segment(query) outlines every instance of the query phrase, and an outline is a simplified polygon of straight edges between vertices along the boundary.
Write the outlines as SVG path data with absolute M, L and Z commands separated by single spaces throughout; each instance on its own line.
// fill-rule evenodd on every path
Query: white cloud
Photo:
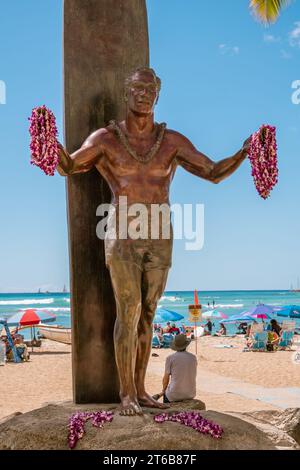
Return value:
M 295 27 L 294 28 L 289 34 L 289 41 L 291 46 L 294 47 L 300 47 L 300 21 L 294 23 Z
M 281 38 L 279 37 L 274 36 L 271 34 L 264 34 L 264 42 L 269 43 L 277 43 L 281 41 Z
M 233 46 L 229 46 L 226 44 L 221 44 L 218 46 L 221 54 L 226 55 L 224 54 L 234 55 L 238 55 L 240 52 L 240 48 L 237 46 L 231 47 Z

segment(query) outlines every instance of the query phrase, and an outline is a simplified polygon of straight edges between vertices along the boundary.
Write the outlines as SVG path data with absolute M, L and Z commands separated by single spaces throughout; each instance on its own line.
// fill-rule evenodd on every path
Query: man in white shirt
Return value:
M 187 338 L 185 334 L 179 334 L 174 339 L 170 346 L 175 352 L 167 357 L 165 367 L 165 373 L 163 379 L 163 390 L 156 398 L 163 396 L 164 403 L 167 403 L 192 399 L 196 396 L 196 385 L 197 363 L 197 359 L 195 355 L 186 351 L 187 346 L 189 345 L 191 340 Z

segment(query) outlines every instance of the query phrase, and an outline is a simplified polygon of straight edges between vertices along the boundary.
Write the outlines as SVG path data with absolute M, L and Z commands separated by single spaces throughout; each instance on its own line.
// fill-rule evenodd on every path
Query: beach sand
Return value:
M 272 409 L 279 409 L 300 406 L 300 364 L 295 364 L 292 359 L 296 346 L 293 347 L 293 351 L 278 351 L 274 353 L 255 352 L 243 352 L 244 344 L 243 337 L 238 336 L 234 338 L 203 337 L 198 339 L 198 349 L 197 398 L 205 402 L 207 409 L 224 412 L 247 412 Z M 31 355 L 30 362 L 21 364 L 7 363 L 4 367 L 0 367 L 0 419 L 16 412 L 26 412 L 42 406 L 47 403 L 59 402 L 72 399 L 71 356 L 71 346 L 47 340 L 43 340 L 42 348 L 36 348 Z M 153 349 L 152 353 L 158 354 L 158 358 L 151 356 L 147 373 L 147 389 L 149 393 L 154 394 L 161 391 L 161 383 L 164 370 L 165 358 L 173 351 L 165 349 Z M 216 345 L 231 345 L 231 348 L 215 348 Z M 189 346 L 189 352 L 195 353 L 195 344 Z

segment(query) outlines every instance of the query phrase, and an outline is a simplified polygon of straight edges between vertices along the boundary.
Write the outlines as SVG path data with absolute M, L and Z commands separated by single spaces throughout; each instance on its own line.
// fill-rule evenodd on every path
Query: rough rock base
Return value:
M 50 404 L 28 413 L 13 416 L 0 423 L 0 450 L 68 450 L 67 433 L 68 418 L 75 412 L 82 411 L 110 410 L 115 413 L 113 421 L 105 425 L 103 429 L 94 428 L 90 422 L 86 422 L 86 432 L 84 436 L 77 444 L 76 450 L 211 450 L 269 450 L 276 449 L 276 439 L 272 439 L 272 433 L 267 434 L 253 424 L 237 416 L 211 411 L 203 411 L 204 403 L 194 400 L 183 403 L 179 403 L 168 410 L 169 412 L 199 410 L 204 417 L 215 422 L 223 427 L 224 433 L 222 439 L 215 439 L 209 436 L 201 434 L 180 424 L 168 422 L 164 423 L 155 423 L 153 417 L 159 411 L 151 409 L 144 409 L 144 417 L 124 417 L 119 415 L 117 405 L 75 405 L 70 402 Z M 297 448 L 296 442 L 291 437 L 288 441 L 290 448 Z

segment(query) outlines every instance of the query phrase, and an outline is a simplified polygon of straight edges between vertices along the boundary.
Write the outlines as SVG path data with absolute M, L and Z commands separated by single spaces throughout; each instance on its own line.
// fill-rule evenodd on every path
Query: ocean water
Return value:
M 277 307 L 291 304 L 300 305 L 300 292 L 292 292 L 284 290 L 276 290 L 274 291 L 202 291 L 198 292 L 199 302 L 202 304 L 204 313 L 215 301 L 215 308 L 221 311 L 229 317 L 232 315 L 243 312 L 253 307 L 258 303 L 263 303 Z M 71 327 L 71 320 L 70 297 L 69 293 L 43 293 L 39 294 L 27 293 L 20 293 L 16 294 L 0 294 L 0 317 L 8 317 L 21 310 L 32 308 L 48 311 L 55 314 L 58 317 L 55 323 L 67 327 Z M 180 325 L 182 323 L 189 324 L 188 304 L 194 304 L 194 292 L 190 291 L 166 291 L 159 302 L 159 306 L 174 311 L 183 315 L 184 319 L 176 324 Z M 235 325 L 227 324 L 228 333 L 235 333 Z M 29 338 L 30 333 L 29 328 L 24 335 Z M 213 319 L 216 328 L 218 328 L 219 322 Z M 296 320 L 297 326 L 300 327 L 300 320 Z M 283 321 L 280 317 L 278 321 Z

